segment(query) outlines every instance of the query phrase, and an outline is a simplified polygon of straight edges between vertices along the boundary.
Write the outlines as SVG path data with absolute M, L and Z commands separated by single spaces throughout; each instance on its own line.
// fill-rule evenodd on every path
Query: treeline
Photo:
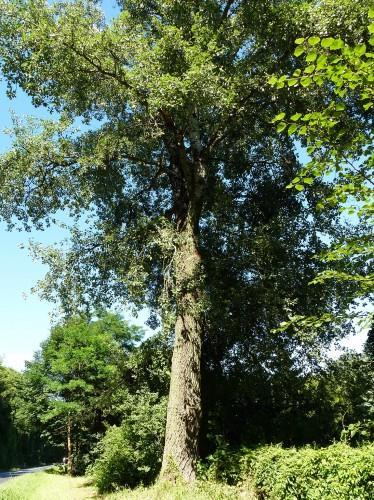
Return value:
M 3 468 L 26 463 L 46 462 L 67 457 L 69 472 L 74 474 L 92 473 L 100 489 L 105 490 L 119 485 L 134 486 L 140 483 L 150 484 L 160 471 L 165 428 L 171 354 L 171 339 L 159 332 L 144 341 L 143 329 L 129 324 L 116 314 L 103 312 L 93 318 L 75 317 L 54 327 L 49 337 L 22 374 L 1 367 L 1 423 L 2 429 L 1 456 Z M 228 360 L 223 360 L 221 366 L 204 373 L 202 384 L 206 394 L 202 428 L 200 453 L 203 459 L 218 449 L 229 450 L 281 442 L 285 445 L 303 445 L 307 443 L 326 446 L 340 439 L 353 445 L 372 440 L 374 436 L 372 382 L 374 374 L 371 333 L 363 354 L 349 353 L 324 365 L 301 369 L 291 358 L 279 360 L 276 370 L 271 371 L 259 364 L 251 364 L 251 371 L 242 365 L 239 373 L 236 366 L 222 370 Z M 218 382 L 212 385 L 212 376 Z
M 58 460 L 60 456 L 60 451 L 45 440 L 42 434 L 42 429 L 37 426 L 31 415 L 25 415 L 26 419 L 22 417 L 25 407 L 25 402 L 22 396 L 23 386 L 25 382 L 25 376 L 17 371 L 6 367 L 0 364 L 0 470 L 7 470 L 13 467 L 20 467 L 36 465 L 43 463 L 48 463 Z

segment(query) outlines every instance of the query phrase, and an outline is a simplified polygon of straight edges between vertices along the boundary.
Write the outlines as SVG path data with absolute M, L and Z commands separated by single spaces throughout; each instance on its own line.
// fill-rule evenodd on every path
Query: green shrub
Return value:
M 208 456 L 204 462 L 199 463 L 198 468 L 198 475 L 200 479 L 211 482 L 217 482 L 226 483 L 230 485 L 234 485 L 241 481 L 242 475 L 241 462 L 243 457 L 246 456 L 246 451 L 243 449 L 239 451 L 235 451 L 229 448 L 227 444 L 220 441 L 216 450 L 212 455 Z
M 219 449 L 213 456 L 209 457 L 208 463 L 202 467 L 203 477 L 213 481 L 244 482 L 249 482 L 255 487 L 260 498 L 272 500 L 368 500 L 374 498 L 374 443 L 354 448 L 344 443 L 338 443 L 328 447 L 317 449 L 310 447 L 298 449 L 293 448 L 285 449 L 280 446 L 266 446 L 253 450 L 243 449 L 239 452 L 231 452 L 226 449 Z
M 157 394 L 146 392 L 128 396 L 128 400 L 123 408 L 124 417 L 120 427 L 110 427 L 96 449 L 98 457 L 93 465 L 87 472 L 92 475 L 99 492 L 113 490 L 121 486 L 132 487 L 142 484 L 148 484 L 155 479 L 161 463 L 166 415 L 166 408 L 167 402 L 166 398 L 159 398 Z
M 368 442 L 374 442 L 374 420 L 365 419 L 364 420 L 349 424 L 341 433 L 341 440 L 345 442 L 349 443 L 353 445 Z
M 275 446 L 262 448 L 252 455 L 248 470 L 260 494 L 266 498 L 273 499 L 303 499 L 314 500 L 327 499 L 331 500 L 356 499 L 356 500 L 373 498 L 374 478 L 374 445 L 370 445 L 359 448 L 352 448 L 342 442 L 323 449 L 304 448 L 299 450 L 293 449 L 284 449 Z

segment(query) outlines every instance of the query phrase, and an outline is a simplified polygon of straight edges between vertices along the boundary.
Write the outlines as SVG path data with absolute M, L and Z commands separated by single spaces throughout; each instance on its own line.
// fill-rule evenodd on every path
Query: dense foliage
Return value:
M 27 421 L 33 416 L 34 421 L 38 422 L 51 442 L 62 447 L 61 452 L 67 457 L 69 471 L 84 472 L 89 460 L 89 454 L 98 436 L 104 432 L 104 422 L 109 418 L 108 411 L 111 407 L 114 394 L 120 381 L 121 368 L 136 341 L 140 340 L 142 333 L 139 328 L 129 326 L 117 315 L 107 313 L 99 315 L 95 322 L 83 317 L 75 317 L 54 327 L 49 338 L 43 343 L 40 352 L 36 353 L 34 360 L 28 363 L 24 375 L 23 396 L 25 400 L 22 417 Z
M 259 498 L 265 498 L 271 500 L 290 500 L 295 498 L 313 500 L 327 499 L 336 500 L 349 500 L 353 498 L 368 500 L 372 498 L 374 469 L 373 444 L 363 446 L 359 448 L 354 448 L 341 443 L 332 445 L 326 448 L 316 448 L 308 447 L 297 449 L 286 449 L 279 446 L 269 446 L 251 450 L 245 450 L 235 453 L 221 451 L 210 457 L 210 463 L 208 467 L 203 467 L 201 472 L 206 479 L 236 483 L 243 481 L 249 481 L 255 488 Z
M 104 491 L 123 486 L 135 486 L 140 483 L 148 484 L 156 478 L 161 465 L 171 348 L 168 340 L 161 336 L 152 337 L 137 345 L 130 345 L 134 336 L 138 339 L 139 331 L 111 314 L 102 314 L 101 319 L 91 322 L 84 318 L 78 318 L 56 327 L 23 375 L 4 368 L 18 383 L 17 393 L 7 414 L 13 430 L 7 427 L 4 435 L 8 437 L 18 433 L 28 447 L 32 436 L 39 446 L 33 456 L 33 463 L 43 460 L 60 460 L 66 452 L 66 426 L 64 404 L 73 402 L 74 393 L 69 392 L 70 402 L 50 390 L 56 387 L 54 378 L 61 369 L 61 360 L 66 346 L 74 340 L 75 352 L 68 361 L 69 367 L 79 356 L 80 348 L 85 352 L 85 361 L 89 364 L 88 352 L 96 352 L 101 344 L 97 336 L 104 327 L 106 341 L 111 340 L 114 331 L 122 341 L 122 356 L 118 351 L 118 344 L 112 345 L 116 354 L 111 369 L 115 375 L 104 381 L 88 372 L 91 388 L 84 392 L 86 398 L 86 415 L 69 414 L 75 418 L 72 439 L 74 444 L 73 461 L 75 472 L 83 472 L 87 465 L 99 489 Z M 238 378 L 219 389 L 228 405 L 224 413 L 218 408 L 206 424 L 210 434 L 204 441 L 203 454 L 217 450 L 204 461 L 201 471 L 207 479 L 234 484 L 244 479 L 242 465 L 252 459 L 250 476 L 257 473 L 258 488 L 269 488 L 274 479 L 261 468 L 269 460 L 284 460 L 280 466 L 282 476 L 278 486 L 283 488 L 287 472 L 300 467 L 305 469 L 305 477 L 298 487 L 309 488 L 309 461 L 321 460 L 313 455 L 316 451 L 305 451 L 305 457 L 301 460 L 296 452 L 273 449 L 245 454 L 233 451 L 239 446 L 282 441 L 286 444 L 300 445 L 312 442 L 325 445 L 339 439 L 351 445 L 362 445 L 373 440 L 373 397 L 372 390 L 373 370 L 372 359 L 366 354 L 348 354 L 308 374 L 296 373 L 280 381 L 280 373 L 261 380 L 252 373 L 241 373 L 241 382 L 237 388 Z M 2 441 L 3 467 L 22 464 L 27 459 L 18 454 L 4 456 L 9 452 L 8 441 Z M 56 329 L 68 329 L 65 342 L 58 354 L 51 348 L 56 340 Z M 359 452 L 350 451 L 348 446 L 332 449 L 331 458 L 348 450 L 341 458 L 355 456 L 360 461 Z M 56 371 L 40 373 L 47 353 Z M 54 455 L 49 451 L 47 438 L 64 447 Z M 92 408 L 89 404 L 90 398 L 95 397 L 95 391 L 100 391 L 101 405 L 96 399 Z M 88 389 L 81 373 L 79 390 Z M 92 419 L 92 410 L 101 412 L 100 418 Z M 110 341 L 103 346 L 107 355 Z M 7 395 L 2 392 L 0 401 L 4 402 Z M 82 341 L 79 349 L 76 344 L 77 338 Z M 32 447 L 27 449 L 29 458 L 33 451 Z M 93 327 L 94 336 L 86 330 Z M 340 485 L 338 491 L 344 493 L 344 488 Z M 236 398 L 241 390 L 242 399 Z M 77 405 L 82 398 L 79 392 Z M 72 386 L 75 378 L 70 376 Z M 245 387 L 253 389 L 244 392 Z
M 41 428 L 30 418 L 26 424 L 19 416 L 26 410 L 25 402 L 21 394 L 24 381 L 22 374 L 12 369 L 4 367 L 0 362 L 0 470 L 18 466 L 37 465 L 44 462 L 50 462 L 56 460 L 59 456 L 58 450 L 41 437 Z
M 0 444 L 1 468 L 61 461 L 64 456 L 70 459 L 69 467 L 71 473 L 83 473 L 98 457 L 101 471 L 113 457 L 117 460 L 127 460 L 126 467 L 119 470 L 111 480 L 107 471 L 101 472 L 107 476 L 108 484 L 134 484 L 139 481 L 146 482 L 153 479 L 158 471 L 162 449 L 166 414 L 166 396 L 168 391 L 171 348 L 169 339 L 156 335 L 140 343 L 143 333 L 142 329 L 130 325 L 115 314 L 102 312 L 93 320 L 86 317 L 75 317 L 54 327 L 49 338 L 43 344 L 23 373 L 0 366 L 0 421 L 2 436 Z M 117 428 L 120 442 L 120 453 L 116 456 L 106 445 L 116 433 Z M 100 441 L 107 431 L 109 435 Z
M 346 438 L 350 440 L 348 428 L 355 429 L 357 425 L 369 425 L 367 432 L 371 432 L 369 423 L 373 418 L 373 401 L 372 388 L 374 375 L 372 362 L 368 357 L 356 354 L 348 354 L 335 361 L 329 361 L 325 367 L 317 367 L 309 373 L 305 373 L 285 367 L 272 374 L 258 367 L 254 368 L 250 371 L 235 371 L 219 378 L 219 384 L 206 395 L 206 405 L 213 405 L 206 417 L 209 421 L 204 421 L 204 429 L 207 434 L 202 440 L 204 454 L 209 453 L 216 447 L 216 437 L 233 447 L 237 447 L 244 443 L 252 446 L 260 443 L 283 442 L 286 446 L 295 445 L 299 446 L 314 442 L 324 446 L 341 438 L 342 432 L 346 432 Z M 361 438 L 358 427 L 352 442 L 360 442 Z M 216 405 L 213 411 L 214 401 Z
M 148 484 L 155 480 L 160 469 L 164 439 L 166 417 L 167 397 L 160 399 L 158 394 L 147 392 L 138 392 L 128 398 L 121 406 L 123 418 L 120 427 L 115 426 L 108 429 L 104 437 L 97 446 L 96 452 L 98 458 L 88 472 L 93 475 L 95 482 L 100 491 L 110 490 L 120 486 L 133 487 L 141 484 Z

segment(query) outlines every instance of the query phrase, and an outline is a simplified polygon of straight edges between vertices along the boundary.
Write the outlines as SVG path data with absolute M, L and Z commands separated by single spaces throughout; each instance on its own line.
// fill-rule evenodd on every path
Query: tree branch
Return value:
M 357 174 L 361 175 L 364 179 L 372 185 L 374 186 L 374 183 L 372 179 L 364 174 L 361 170 L 357 167 L 344 155 L 343 154 L 343 158 L 357 173 Z
M 133 90 L 132 86 L 117 73 L 119 72 L 114 72 L 103 68 L 100 63 L 97 63 L 83 52 L 77 49 L 75 46 L 63 41 L 63 45 L 67 48 L 71 50 L 77 55 L 81 57 L 92 66 L 101 74 L 104 76 L 112 78 L 118 81 L 122 85 L 128 89 Z

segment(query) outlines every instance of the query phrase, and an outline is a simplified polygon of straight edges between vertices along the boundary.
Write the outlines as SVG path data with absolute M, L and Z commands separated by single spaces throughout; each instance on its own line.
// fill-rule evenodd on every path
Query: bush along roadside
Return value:
M 93 479 L 95 484 L 100 492 L 112 491 L 122 487 L 134 488 L 140 484 L 149 485 L 154 481 L 161 465 L 166 415 L 167 397 L 158 397 L 158 394 L 143 391 L 133 395 L 128 394 L 126 403 L 122 404 L 123 420 L 120 427 L 113 426 L 109 428 L 95 450 L 98 456 L 97 461 L 86 471 Z
M 364 500 L 373 498 L 374 486 L 374 443 L 355 448 L 343 443 L 337 443 L 328 447 L 319 449 L 310 447 L 285 449 L 278 445 L 267 446 L 252 450 L 245 449 L 235 452 L 230 451 L 223 447 L 210 457 L 205 464 L 201 466 L 201 476 L 208 480 L 227 482 L 233 484 L 241 482 L 251 484 L 256 490 L 259 498 L 273 500 L 318 500 L 322 499 L 337 500 Z

